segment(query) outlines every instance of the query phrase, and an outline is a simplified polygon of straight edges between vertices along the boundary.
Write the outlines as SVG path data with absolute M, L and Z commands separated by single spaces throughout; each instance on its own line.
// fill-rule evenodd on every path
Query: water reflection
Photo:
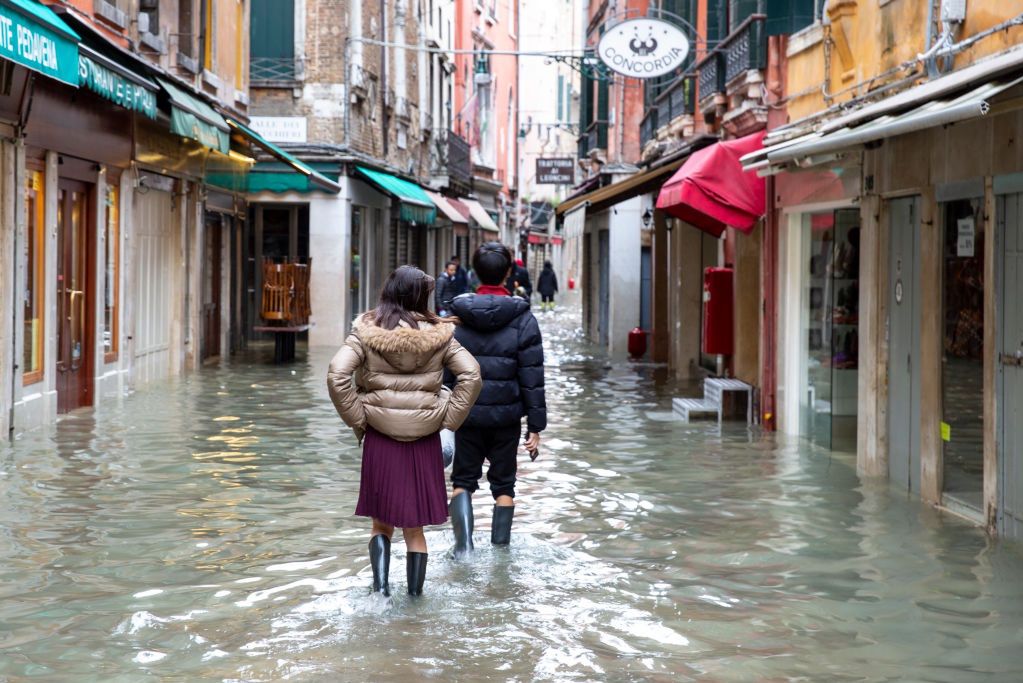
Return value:
M 989 541 L 982 533 L 875 484 L 860 486 L 849 458 L 730 425 L 676 423 L 666 417 L 675 386 L 656 368 L 608 363 L 588 351 L 574 327 L 579 321 L 546 316 L 552 425 L 537 463 L 525 461 L 512 550 L 487 545 L 489 517 L 484 495 L 478 496 L 479 557 L 470 565 L 450 562 L 441 551 L 453 541 L 447 529 L 432 529 L 427 595 L 416 603 L 398 591 L 389 603 L 368 595 L 367 526 L 353 515 L 360 456 L 327 402 L 322 379 L 330 349 L 282 370 L 255 356 L 148 391 L 0 447 L 0 495 L 4 501 L 0 557 L 0 678 L 39 677 L 55 680 L 412 680 L 417 678 L 515 680 L 1019 680 L 1023 675 L 1023 565 L 1017 545 Z M 393 566 L 403 565 L 399 541 Z

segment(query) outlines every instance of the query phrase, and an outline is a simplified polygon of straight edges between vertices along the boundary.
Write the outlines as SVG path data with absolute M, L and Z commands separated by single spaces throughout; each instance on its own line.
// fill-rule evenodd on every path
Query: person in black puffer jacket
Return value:
M 509 544 L 514 507 L 518 447 L 523 416 L 527 424 L 526 448 L 532 455 L 538 452 L 540 436 L 547 424 L 542 339 L 538 323 L 524 298 L 510 296 L 502 285 L 513 266 L 511 252 L 501 243 L 490 242 L 481 246 L 474 255 L 473 266 L 482 283 L 476 293 L 458 296 L 452 301 L 451 313 L 461 320 L 455 331 L 456 340 L 478 360 L 483 378 L 483 388 L 467 419 L 455 434 L 455 451 L 452 476 L 453 492 L 449 508 L 455 535 L 454 557 L 460 557 L 472 550 L 473 517 L 471 495 L 477 490 L 484 460 L 489 460 L 488 479 L 495 502 L 491 536 L 493 545 Z

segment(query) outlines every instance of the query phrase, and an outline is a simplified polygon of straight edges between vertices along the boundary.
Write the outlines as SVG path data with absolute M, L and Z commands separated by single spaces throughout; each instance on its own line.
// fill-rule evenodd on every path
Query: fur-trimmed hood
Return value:
M 418 328 L 414 328 L 403 322 L 390 331 L 376 326 L 373 314 L 370 312 L 355 319 L 353 326 L 353 332 L 365 346 L 386 359 L 390 364 L 404 372 L 411 372 L 423 367 L 437 351 L 450 344 L 454 333 L 454 324 L 443 322 L 435 325 L 425 321 L 420 322 Z

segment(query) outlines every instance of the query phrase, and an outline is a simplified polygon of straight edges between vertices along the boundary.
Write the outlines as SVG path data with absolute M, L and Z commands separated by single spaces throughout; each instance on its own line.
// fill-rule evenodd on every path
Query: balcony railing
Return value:
M 725 91 L 725 72 L 722 53 L 716 50 L 709 54 L 696 65 L 699 96 L 701 102 L 715 95 Z
M 470 183 L 472 175 L 471 152 L 470 146 L 466 139 L 449 129 L 446 133 L 447 167 L 449 176 L 453 179 L 466 184 Z
M 587 139 L 587 152 L 597 149 L 607 149 L 608 141 L 608 122 L 601 120 L 594 120 L 587 128 L 584 135 Z
M 301 71 L 301 59 L 293 57 L 281 58 L 253 57 L 250 61 L 250 80 L 255 84 L 282 82 L 294 82 Z
M 686 114 L 692 114 L 695 110 L 695 87 L 692 77 L 685 76 L 672 83 L 667 90 L 660 94 L 653 105 L 657 108 L 659 125 L 667 125 L 677 117 Z
M 654 138 L 659 127 L 659 112 L 658 107 L 654 106 L 648 109 L 641 122 L 640 129 L 640 137 L 641 147 L 645 147 L 648 142 Z
M 729 83 L 749 70 L 760 70 L 766 68 L 767 50 L 767 44 L 765 26 L 766 16 L 757 14 L 749 17 L 741 24 L 718 46 L 717 50 L 724 55 L 725 73 L 725 84 Z

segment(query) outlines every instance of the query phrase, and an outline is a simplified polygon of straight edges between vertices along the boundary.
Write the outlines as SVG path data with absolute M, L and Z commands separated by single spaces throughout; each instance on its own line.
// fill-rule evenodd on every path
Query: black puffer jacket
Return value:
M 523 416 L 527 418 L 527 431 L 538 433 L 545 429 L 547 424 L 544 377 L 542 338 L 536 318 L 530 312 L 528 302 L 518 297 L 467 294 L 454 298 L 450 311 L 460 319 L 461 324 L 456 326 L 455 339 L 478 360 L 483 378 L 483 389 L 463 426 L 473 428 L 495 428 L 520 424 Z M 453 383 L 455 379 L 448 374 L 447 381 Z

